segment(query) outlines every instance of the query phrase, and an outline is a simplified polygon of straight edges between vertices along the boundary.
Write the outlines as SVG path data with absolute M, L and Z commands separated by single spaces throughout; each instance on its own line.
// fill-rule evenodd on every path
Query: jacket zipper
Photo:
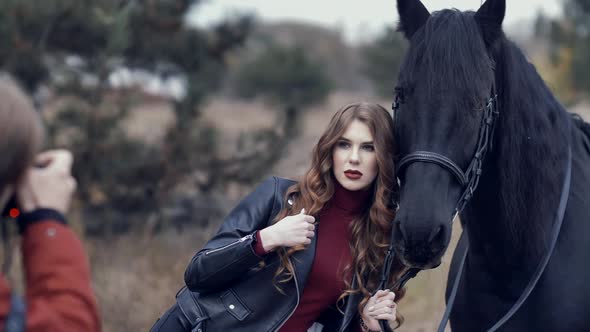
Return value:
M 207 255 L 220 251 L 224 250 L 235 245 L 243 242 L 250 239 L 253 239 L 253 234 L 249 234 L 233 242 L 219 248 L 209 250 L 205 252 L 205 255 Z
M 299 292 L 299 288 L 296 276 L 294 274 L 293 276 L 293 280 L 294 278 L 297 294 L 297 299 L 295 307 L 293 309 L 287 317 L 281 324 L 278 328 L 274 330 L 275 332 L 279 331 L 282 326 L 287 322 L 289 318 L 293 315 L 297 308 L 300 300 Z M 292 261 L 290 256 L 289 259 L 292 265 L 293 265 Z

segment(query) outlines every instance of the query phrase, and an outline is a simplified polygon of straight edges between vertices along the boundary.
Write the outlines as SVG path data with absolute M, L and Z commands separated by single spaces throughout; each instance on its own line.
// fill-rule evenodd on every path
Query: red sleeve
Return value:
M 51 221 L 44 221 L 30 225 L 23 234 L 22 245 L 23 258 L 26 277 L 27 332 L 41 332 L 76 331 L 96 332 L 100 331 L 100 322 L 96 300 L 92 289 L 89 263 L 82 245 L 72 230 L 63 224 Z
M 0 276 L 0 328 L 3 328 L 5 319 L 8 314 L 10 307 L 10 303 L 11 291 L 7 281 L 4 276 Z
M 269 253 L 264 249 L 262 241 L 260 236 L 260 232 L 256 232 L 256 240 L 254 244 L 254 250 L 255 254 L 261 257 Z

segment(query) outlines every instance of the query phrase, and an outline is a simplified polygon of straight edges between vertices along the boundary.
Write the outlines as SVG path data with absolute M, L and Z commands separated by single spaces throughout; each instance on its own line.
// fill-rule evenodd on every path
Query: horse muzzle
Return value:
M 394 221 L 394 248 L 396 253 L 404 265 L 415 268 L 426 269 L 431 269 L 439 266 L 450 241 L 450 237 L 451 229 L 450 225 L 440 225 L 432 227 L 410 227 L 405 225 L 399 220 Z

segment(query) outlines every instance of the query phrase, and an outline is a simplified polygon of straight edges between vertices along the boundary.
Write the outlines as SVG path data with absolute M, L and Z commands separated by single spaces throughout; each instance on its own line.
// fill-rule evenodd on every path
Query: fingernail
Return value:
M 375 306 L 372 306 L 368 308 L 369 311 L 373 311 L 374 307 Z
M 302 208 L 301 212 L 299 213 L 301 214 L 305 214 L 305 208 Z

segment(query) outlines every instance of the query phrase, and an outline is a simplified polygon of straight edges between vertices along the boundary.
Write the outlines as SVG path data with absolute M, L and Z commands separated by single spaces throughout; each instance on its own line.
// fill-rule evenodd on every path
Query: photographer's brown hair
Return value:
M 36 154 L 39 150 L 42 142 L 43 132 L 40 117 L 36 112 L 30 100 L 25 94 L 13 81 L 6 77 L 0 76 L 0 192 L 8 185 L 12 185 L 18 182 L 26 170 L 33 162 Z

